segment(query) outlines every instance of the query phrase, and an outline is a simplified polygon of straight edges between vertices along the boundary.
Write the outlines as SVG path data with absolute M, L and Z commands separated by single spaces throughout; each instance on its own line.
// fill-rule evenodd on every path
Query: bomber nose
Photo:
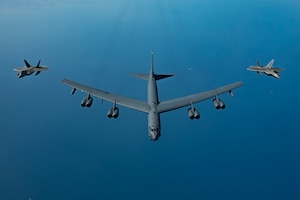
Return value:
M 150 132 L 149 135 L 150 139 L 154 141 L 156 140 L 156 135 L 152 132 Z
M 159 138 L 160 134 L 156 132 L 149 132 L 149 138 L 153 141 L 157 141 Z
M 158 140 L 158 139 L 160 135 L 160 129 L 158 127 L 150 126 L 149 128 L 148 135 L 152 141 L 154 141 Z

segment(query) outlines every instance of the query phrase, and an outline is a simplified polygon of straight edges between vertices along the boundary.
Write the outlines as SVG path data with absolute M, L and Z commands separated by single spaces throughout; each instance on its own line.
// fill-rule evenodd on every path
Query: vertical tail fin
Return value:
M 155 52 L 151 51 L 151 63 L 150 74 L 131 74 L 131 75 L 141 79 L 148 80 L 150 76 L 154 78 L 156 79 L 154 80 L 158 80 L 166 78 L 173 76 L 173 74 L 155 74 L 154 71 L 154 53 Z
M 27 68 L 31 67 L 31 66 L 25 59 L 24 61 L 25 63 Z
M 154 74 L 154 53 L 155 52 L 151 51 L 151 66 L 150 73 L 153 74 Z
M 40 66 L 41 59 L 40 61 L 39 59 L 37 66 L 38 69 Z
M 257 58 L 257 63 L 259 67 L 262 67 L 259 60 Z
M 272 68 L 273 67 L 274 59 L 272 59 L 267 65 L 266 67 L 268 68 Z

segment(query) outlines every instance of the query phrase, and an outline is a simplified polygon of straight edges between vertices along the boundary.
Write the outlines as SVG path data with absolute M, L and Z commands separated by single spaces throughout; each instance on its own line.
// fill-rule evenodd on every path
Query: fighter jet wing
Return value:
M 272 68 L 275 70 L 273 71 L 280 72 L 284 70 L 284 68 Z
M 20 72 L 21 71 L 27 71 L 29 69 L 25 68 L 15 68 L 12 70 Z
M 246 69 L 250 71 L 264 72 L 265 70 L 265 68 L 257 66 L 250 66 Z
M 35 67 L 34 66 L 33 71 L 45 71 L 50 69 L 47 67 Z
M 200 93 L 187 96 L 175 99 L 164 101 L 159 103 L 157 108 L 159 113 L 161 113 L 173 110 L 186 106 L 205 100 L 215 96 L 223 93 L 232 91 L 234 89 L 243 85 L 243 83 L 241 82 L 238 82 L 220 87 L 216 89 L 207 91 Z
M 101 90 L 97 89 L 87 86 L 81 84 L 65 79 L 62 80 L 63 83 L 81 91 L 99 98 L 110 102 L 115 103 L 118 105 L 124 106 L 139 111 L 148 113 L 150 109 L 150 107 L 148 103 L 143 101 L 138 100 L 129 98 L 122 96 L 114 94 Z

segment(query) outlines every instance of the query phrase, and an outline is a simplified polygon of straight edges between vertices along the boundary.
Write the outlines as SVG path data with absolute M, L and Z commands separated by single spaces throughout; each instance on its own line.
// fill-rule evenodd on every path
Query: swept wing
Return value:
M 34 66 L 33 71 L 45 71 L 50 69 L 47 67 L 35 67 Z
M 190 105 L 210 98 L 226 92 L 229 92 L 234 89 L 243 85 L 243 83 L 241 82 L 237 82 L 230 84 L 220 87 L 216 89 L 207 91 L 200 93 L 195 94 L 183 97 L 165 101 L 159 103 L 157 109 L 158 112 L 161 113 L 173 110 Z
M 21 71 L 27 71 L 29 69 L 25 68 L 15 68 L 12 70 L 20 72 Z
M 62 80 L 63 83 L 81 91 L 89 94 L 104 100 L 123 106 L 139 111 L 148 113 L 150 109 L 150 107 L 147 102 L 142 101 L 125 97 L 101 90 L 97 89 L 87 86 L 81 84 L 65 79 Z
M 284 68 L 274 68 L 272 69 L 276 72 L 280 72 L 284 70 Z
M 265 70 L 265 68 L 258 66 L 251 66 L 246 69 L 250 71 L 264 72 Z

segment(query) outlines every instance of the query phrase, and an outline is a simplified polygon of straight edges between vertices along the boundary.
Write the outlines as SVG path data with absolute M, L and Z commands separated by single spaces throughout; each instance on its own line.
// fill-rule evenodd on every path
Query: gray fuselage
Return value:
M 148 103 L 151 109 L 150 110 L 148 114 L 148 136 L 149 136 L 151 140 L 155 141 L 159 139 L 160 135 L 161 128 L 160 125 L 160 115 L 157 111 L 157 106 L 159 102 L 158 99 L 158 95 L 156 81 L 153 72 L 153 70 L 151 70 L 148 81 Z

